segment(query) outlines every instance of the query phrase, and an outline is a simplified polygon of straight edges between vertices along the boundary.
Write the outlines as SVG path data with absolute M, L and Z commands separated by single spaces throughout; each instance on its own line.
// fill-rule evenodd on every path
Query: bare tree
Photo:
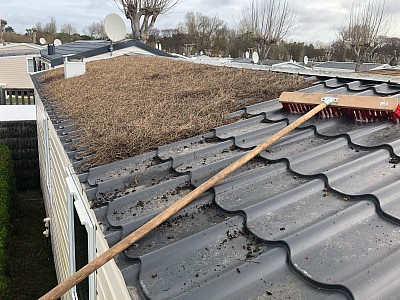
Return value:
M 39 32 L 43 32 L 44 31 L 44 27 L 41 22 L 37 22 L 35 25 L 35 29 Z
M 51 17 L 50 21 L 46 23 L 43 29 L 43 31 L 48 33 L 52 35 L 55 35 L 57 32 L 57 28 L 56 21 L 54 17 Z
M 77 33 L 77 32 L 76 28 L 72 25 L 68 23 L 63 23 L 65 24 L 61 27 L 60 31 L 61 33 L 65 33 L 69 35 L 71 35 L 75 33 Z
M 5 45 L 4 34 L 6 24 L 7 26 L 7 21 L 2 19 L 0 19 L 0 43 L 1 45 Z
M 385 1 L 374 1 L 370 0 L 356 4 L 354 2 L 348 15 L 345 20 L 343 25 L 339 27 L 338 32 L 339 37 L 348 48 L 352 49 L 356 58 L 356 64 L 355 71 L 360 70 L 363 62 L 367 61 L 368 59 L 379 46 L 382 40 L 379 37 L 387 34 L 390 23 L 390 19 L 385 6 Z
M 27 34 L 29 38 L 32 43 L 36 43 L 36 40 L 37 32 L 36 28 L 29 28 L 27 29 L 26 30 Z
M 93 38 L 98 39 L 106 39 L 107 37 L 104 26 L 104 21 L 100 21 L 98 22 L 94 22 L 90 25 L 84 28 L 84 33 Z
M 126 18 L 130 20 L 133 38 L 146 42 L 149 38 L 150 32 L 154 25 L 159 15 L 163 14 L 178 4 L 182 0 L 112 0 L 121 10 L 125 14 Z
M 188 12 L 185 16 L 185 21 L 179 25 L 179 30 L 187 35 L 188 39 L 188 42 L 196 44 L 196 52 L 198 53 L 200 48 L 203 50 L 208 49 L 212 49 L 216 44 L 217 40 L 220 40 L 222 34 L 227 32 L 227 27 L 225 22 L 217 16 L 209 17 L 198 12 L 196 14 L 192 12 Z
M 265 60 L 272 46 L 278 43 L 293 30 L 295 23 L 295 13 L 294 6 L 290 0 L 251 0 L 243 5 L 243 16 L 240 25 L 240 31 L 243 33 L 249 33 L 252 37 L 255 43 L 256 48 L 259 53 L 260 61 Z

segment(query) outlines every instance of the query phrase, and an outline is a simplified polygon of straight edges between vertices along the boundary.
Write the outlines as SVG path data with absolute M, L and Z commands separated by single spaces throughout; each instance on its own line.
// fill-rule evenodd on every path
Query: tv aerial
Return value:
M 255 51 L 254 53 L 253 51 L 252 58 L 254 64 L 258 64 L 259 60 L 259 54 Z
M 110 56 L 112 56 L 113 48 L 113 42 L 117 42 L 122 40 L 125 38 L 126 32 L 126 27 L 123 19 L 118 15 L 114 13 L 110 13 L 105 17 L 104 24 L 105 31 L 108 37 L 111 41 L 110 50 L 111 51 Z
M 57 39 L 55 39 L 53 43 L 55 45 L 53 46 L 58 46 L 62 45 L 62 44 L 61 40 Z
M 45 38 L 41 37 L 39 40 L 39 41 L 41 45 L 45 45 L 47 42 Z

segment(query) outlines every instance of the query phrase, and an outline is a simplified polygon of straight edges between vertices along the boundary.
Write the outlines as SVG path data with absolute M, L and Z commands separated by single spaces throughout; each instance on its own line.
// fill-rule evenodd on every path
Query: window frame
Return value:
M 70 273 L 74 274 L 76 271 L 75 242 L 75 231 L 74 212 L 76 211 L 80 221 L 80 225 L 84 225 L 88 236 L 88 243 L 87 247 L 88 255 L 88 262 L 90 262 L 96 258 L 96 249 L 95 232 L 96 228 L 95 223 L 90 214 L 90 209 L 87 202 L 85 201 L 80 193 L 77 185 L 73 178 L 73 174 L 69 168 L 66 168 L 67 177 L 66 178 L 66 192 L 68 216 L 68 226 L 69 248 L 69 257 Z M 96 271 L 89 276 L 89 300 L 96 300 Z M 76 288 L 75 286 L 70 292 L 73 299 L 78 299 Z

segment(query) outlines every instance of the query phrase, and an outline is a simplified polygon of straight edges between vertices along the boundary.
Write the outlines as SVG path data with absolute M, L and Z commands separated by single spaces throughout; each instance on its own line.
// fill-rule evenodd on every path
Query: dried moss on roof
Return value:
M 108 163 L 146 152 L 158 146 L 206 132 L 211 129 L 237 120 L 223 118 L 226 114 L 236 111 L 244 105 L 240 100 L 247 99 L 246 105 L 277 98 L 282 91 L 293 91 L 311 85 L 300 76 L 253 70 L 211 66 L 157 57 L 120 57 L 111 59 L 87 63 L 85 75 L 64 80 L 62 67 L 42 74 L 41 80 L 45 85 L 41 92 L 54 102 L 61 112 L 73 119 L 80 132 L 80 144 L 90 147 L 92 153 L 96 154 L 87 165 L 91 167 Z

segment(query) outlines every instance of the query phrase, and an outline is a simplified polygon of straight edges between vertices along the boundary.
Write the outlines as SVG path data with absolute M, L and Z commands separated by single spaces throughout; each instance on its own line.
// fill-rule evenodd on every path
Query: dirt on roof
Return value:
M 158 146 L 207 132 L 211 129 L 237 120 L 238 118 L 224 118 L 228 113 L 238 111 L 244 104 L 248 105 L 276 98 L 284 91 L 294 91 L 311 85 L 312 83 L 297 75 L 275 73 L 271 72 L 204 65 L 179 60 L 155 57 L 120 57 L 106 60 L 90 62 L 86 67 L 86 74 L 78 77 L 63 79 L 63 68 L 47 71 L 41 77 L 41 81 L 44 85 L 40 92 L 73 121 L 80 133 L 80 146 L 88 146 L 90 150 L 86 154 L 96 154 L 85 166 L 90 167 L 105 164 L 149 151 Z

